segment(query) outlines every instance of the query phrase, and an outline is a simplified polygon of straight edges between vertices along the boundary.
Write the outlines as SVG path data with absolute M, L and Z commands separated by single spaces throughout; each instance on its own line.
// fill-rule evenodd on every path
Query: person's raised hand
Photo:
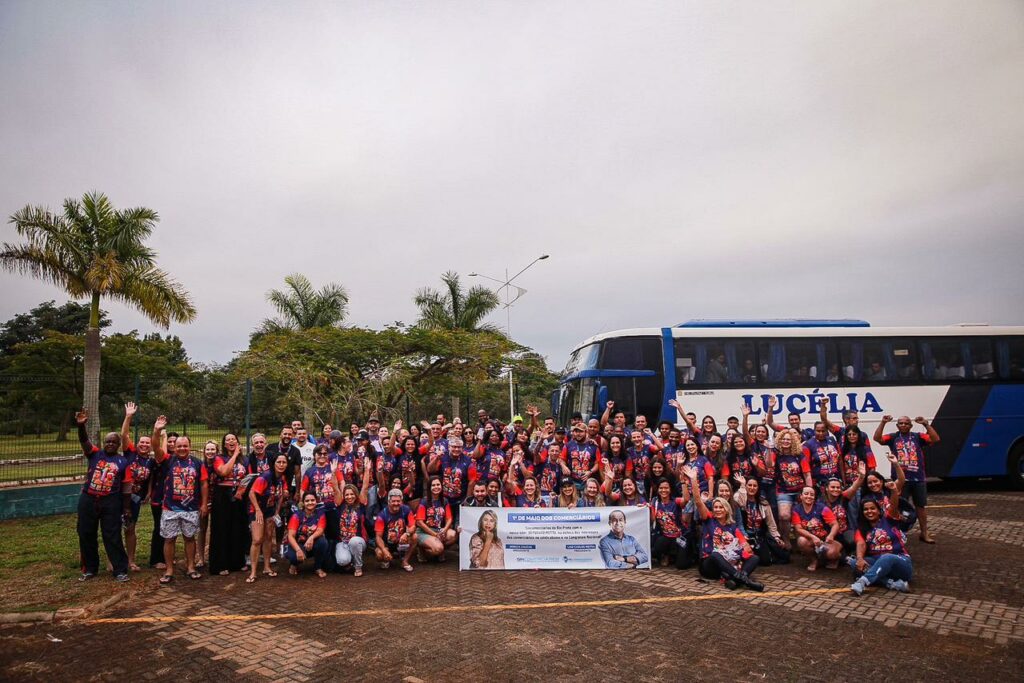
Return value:
M 130 417 L 135 415 L 138 409 L 137 405 L 133 402 L 129 402 L 125 404 L 125 412 L 126 416 Z
M 889 414 L 884 414 L 881 419 L 882 424 L 886 424 L 893 421 L 893 416 Z
M 88 411 L 84 408 L 75 414 L 75 420 L 78 425 L 85 425 L 88 421 Z
M 167 424 L 167 418 L 163 415 L 159 415 L 154 424 L 154 430 L 158 432 L 162 431 L 166 428 Z
M 744 416 L 749 416 L 751 413 L 751 407 L 748 403 L 744 402 L 741 406 L 741 411 Z

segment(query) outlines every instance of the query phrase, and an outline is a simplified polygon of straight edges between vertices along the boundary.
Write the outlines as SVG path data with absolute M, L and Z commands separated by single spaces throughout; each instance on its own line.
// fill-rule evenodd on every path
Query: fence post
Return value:
M 246 401 L 245 424 L 245 444 L 246 452 L 249 452 L 251 424 L 251 413 L 252 391 L 252 380 L 247 378 L 245 388 Z
M 135 380 L 134 401 L 137 407 L 141 402 L 141 379 L 139 375 L 136 375 Z M 138 418 L 133 421 L 134 427 L 134 434 L 133 438 L 135 443 L 138 444 L 138 436 L 139 420 Z
M 407 429 L 412 424 L 411 417 L 411 412 L 410 399 L 407 391 L 405 397 L 405 423 Z

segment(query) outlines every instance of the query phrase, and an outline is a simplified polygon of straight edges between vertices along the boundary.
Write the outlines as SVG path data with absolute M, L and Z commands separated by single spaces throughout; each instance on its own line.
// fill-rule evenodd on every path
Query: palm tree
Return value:
M 348 293 L 342 285 L 332 283 L 326 285 L 319 290 L 314 290 L 308 279 L 303 274 L 291 274 L 285 278 L 286 290 L 270 290 L 267 294 L 267 300 L 275 307 L 281 318 L 264 320 L 263 330 L 267 332 L 282 329 L 304 330 L 320 327 L 338 327 L 346 316 L 349 299 Z
M 417 292 L 414 301 L 420 311 L 419 325 L 431 329 L 482 331 L 497 332 L 498 328 L 490 324 L 481 324 L 481 320 L 499 305 L 500 301 L 496 293 L 484 287 L 475 286 L 464 293 L 457 273 L 449 271 L 440 276 L 447 290 L 439 291 L 429 288 L 423 288 Z
M 121 301 L 137 309 L 154 323 L 164 328 L 172 321 L 185 323 L 194 320 L 196 312 L 188 293 L 156 265 L 157 254 L 145 244 L 159 218 L 154 210 L 142 207 L 116 211 L 104 193 L 86 193 L 81 200 L 67 198 L 63 204 L 63 215 L 56 214 L 41 206 L 26 206 L 11 216 L 9 221 L 26 241 L 21 244 L 4 243 L 0 256 L 0 264 L 6 270 L 30 275 L 61 287 L 71 298 L 90 298 L 90 316 L 86 333 L 86 348 L 83 389 L 83 404 L 89 415 L 88 431 L 95 435 L 99 430 L 100 324 L 100 300 L 105 297 Z

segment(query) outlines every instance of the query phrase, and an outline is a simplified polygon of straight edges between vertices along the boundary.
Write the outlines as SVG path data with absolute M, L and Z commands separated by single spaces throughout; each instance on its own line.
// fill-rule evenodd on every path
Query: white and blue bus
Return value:
M 564 425 L 576 411 L 586 419 L 599 416 L 609 399 L 630 418 L 641 413 L 652 423 L 662 420 L 681 421 L 667 401 L 676 398 L 687 411 L 714 417 L 723 430 L 727 416 L 740 416 L 743 402 L 752 406 L 751 424 L 761 421 L 771 395 L 777 398 L 775 423 L 785 425 L 789 413 L 801 414 L 804 427 L 812 426 L 822 402 L 826 400 L 831 421 L 841 425 L 841 413 L 848 408 L 859 412 L 861 429 L 871 435 L 883 414 L 923 416 L 931 420 L 942 438 L 926 458 L 929 477 L 1010 477 L 1017 486 L 1024 486 L 1024 328 L 966 324 L 946 327 L 882 328 L 857 320 L 692 320 L 674 327 L 622 330 L 596 335 L 574 348 L 552 399 L 552 411 Z M 879 465 L 887 462 L 879 452 Z

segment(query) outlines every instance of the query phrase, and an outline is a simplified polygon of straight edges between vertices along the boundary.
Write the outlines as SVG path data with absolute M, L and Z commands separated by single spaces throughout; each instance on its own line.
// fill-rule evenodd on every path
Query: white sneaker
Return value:
M 850 587 L 851 591 L 858 596 L 861 596 L 867 586 L 867 582 L 862 578 L 856 580 Z
M 910 593 L 910 588 L 908 582 L 904 580 L 894 579 L 889 579 L 886 584 L 888 589 L 904 593 Z

